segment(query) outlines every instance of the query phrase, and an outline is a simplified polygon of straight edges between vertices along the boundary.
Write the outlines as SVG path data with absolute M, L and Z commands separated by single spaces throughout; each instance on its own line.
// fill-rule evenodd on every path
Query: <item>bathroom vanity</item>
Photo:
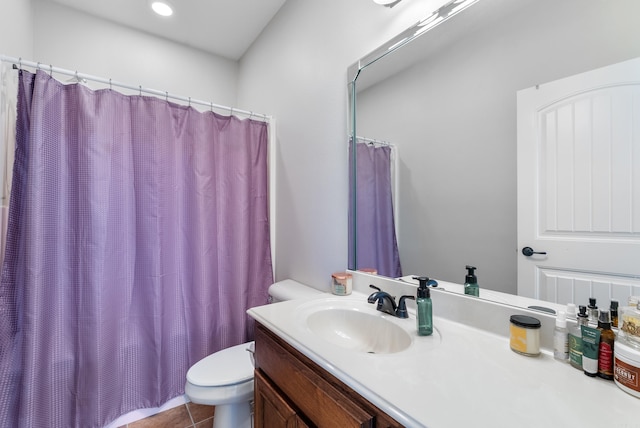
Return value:
M 554 316 L 440 290 L 432 290 L 434 310 L 434 335 L 425 337 L 416 336 L 414 307 L 409 306 L 410 319 L 399 319 L 377 311 L 366 301 L 368 284 L 362 287 L 355 280 L 353 295 L 341 297 L 324 294 L 315 299 L 294 300 L 250 309 L 247 313 L 256 320 L 256 426 L 363 426 L 450 427 L 467 426 L 518 427 L 603 426 L 637 426 L 638 399 L 620 390 L 613 382 L 588 377 L 568 364 L 554 360 L 551 352 Z M 516 354 L 509 348 L 509 318 L 511 314 L 532 314 L 541 320 L 542 355 L 534 358 Z M 376 285 L 396 296 L 415 293 L 415 286 L 380 278 Z
M 313 426 L 370 427 L 382 427 L 386 428 L 402 426 L 335 377 L 320 367 L 260 324 L 256 326 L 256 355 L 254 422 L 256 428 L 300 427 Z

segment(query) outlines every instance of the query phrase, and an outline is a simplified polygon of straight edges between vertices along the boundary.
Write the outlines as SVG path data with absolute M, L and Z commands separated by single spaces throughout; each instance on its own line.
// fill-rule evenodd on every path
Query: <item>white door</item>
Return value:
M 600 307 L 608 308 L 610 299 L 617 299 L 624 305 L 630 295 L 640 295 L 640 57 L 521 91 L 517 93 L 518 113 L 518 294 L 563 304 L 570 302 L 587 305 L 589 297 L 595 297 Z M 544 254 L 523 255 L 525 247 Z

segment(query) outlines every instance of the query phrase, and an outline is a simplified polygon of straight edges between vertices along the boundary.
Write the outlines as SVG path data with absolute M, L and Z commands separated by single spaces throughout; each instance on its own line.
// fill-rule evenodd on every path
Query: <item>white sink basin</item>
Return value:
M 327 299 L 323 301 L 312 302 L 300 308 L 297 315 L 301 323 L 311 332 L 324 340 L 340 347 L 359 352 L 377 354 L 384 354 L 400 352 L 408 348 L 412 342 L 412 338 L 408 331 L 415 323 L 415 319 L 399 319 L 375 310 L 374 306 L 365 302 L 343 301 L 336 299 Z M 407 325 L 402 327 L 401 322 Z

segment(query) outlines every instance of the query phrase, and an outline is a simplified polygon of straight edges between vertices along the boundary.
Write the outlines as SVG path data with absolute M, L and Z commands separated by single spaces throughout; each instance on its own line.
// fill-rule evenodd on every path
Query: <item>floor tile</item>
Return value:
M 135 422 L 128 425 L 128 428 L 181 428 L 192 427 L 193 423 L 187 409 L 186 405 L 181 405 L 160 413 Z
M 197 423 L 212 417 L 214 413 L 214 406 L 203 405 L 190 402 L 187 405 L 190 413 L 194 422 L 194 423 L 198 424 Z

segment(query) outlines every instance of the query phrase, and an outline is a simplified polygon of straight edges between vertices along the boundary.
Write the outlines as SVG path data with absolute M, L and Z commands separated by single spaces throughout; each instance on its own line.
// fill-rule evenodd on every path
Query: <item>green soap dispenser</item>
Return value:
M 466 264 L 467 274 L 465 279 L 464 290 L 465 295 L 471 295 L 479 297 L 479 286 L 477 282 L 477 278 L 475 274 L 476 267 L 471 266 Z
M 419 277 L 418 279 L 420 284 L 417 292 L 416 307 L 416 315 L 417 333 L 421 336 L 427 336 L 433 334 L 432 307 L 432 301 L 430 297 L 430 291 L 427 285 L 430 279 L 426 277 Z

